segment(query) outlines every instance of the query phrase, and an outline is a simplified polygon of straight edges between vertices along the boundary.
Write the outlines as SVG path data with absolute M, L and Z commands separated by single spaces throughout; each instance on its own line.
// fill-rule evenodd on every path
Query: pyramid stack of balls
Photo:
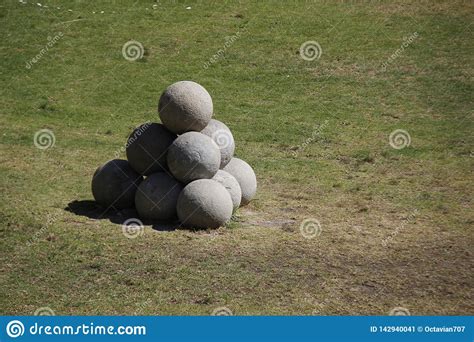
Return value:
M 251 166 L 241 159 L 234 157 L 235 143 L 230 129 L 223 123 L 213 118 L 213 103 L 211 97 L 204 87 L 192 81 L 180 81 L 169 86 L 159 98 L 158 111 L 162 124 L 147 122 L 135 129 L 129 137 L 126 146 L 127 160 L 115 159 L 109 161 L 95 171 L 92 181 L 92 192 L 96 202 L 107 209 L 112 208 L 118 210 L 135 207 L 140 218 L 149 221 L 169 221 L 178 218 L 181 225 L 188 227 L 203 228 L 216 228 L 225 225 L 238 207 L 248 204 L 256 193 L 257 183 L 255 174 Z

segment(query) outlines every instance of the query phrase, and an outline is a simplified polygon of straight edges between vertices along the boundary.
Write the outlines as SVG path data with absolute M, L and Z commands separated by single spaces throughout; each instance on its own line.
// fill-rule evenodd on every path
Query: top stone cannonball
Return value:
M 135 194 L 138 186 L 143 179 L 142 176 L 135 171 L 126 160 L 115 159 L 109 161 L 95 170 L 92 180 L 92 192 L 95 199 L 98 203 L 107 208 L 112 207 L 116 209 L 122 209 L 134 207 Z
M 219 169 L 220 161 L 220 152 L 218 147 L 212 139 L 205 135 L 198 132 L 188 132 L 179 136 L 171 145 L 168 151 L 167 160 L 169 169 L 175 178 L 184 183 L 188 183 L 194 180 L 201 179 L 209 179 L 213 177 Z
M 200 132 L 212 138 L 218 146 L 220 150 L 221 156 L 221 162 L 220 167 L 221 169 L 226 166 L 233 156 L 235 148 L 235 142 L 232 134 L 229 128 L 225 124 L 220 121 L 213 119 L 209 123 L 209 124 Z
M 171 85 L 164 91 L 159 100 L 158 109 L 159 115 L 164 125 L 171 131 L 177 134 L 181 134 L 190 131 L 200 131 L 205 128 L 211 119 L 213 112 L 213 105 L 211 97 L 205 88 L 195 82 L 189 81 L 180 81 Z
M 210 179 L 199 179 L 188 184 L 183 190 L 179 196 L 177 206 L 177 213 L 180 221 L 185 226 L 200 228 L 217 228 L 224 225 L 231 219 L 233 207 L 232 200 L 228 191 L 219 183 Z
M 249 164 L 242 160 L 234 157 L 226 166 L 223 170 L 226 171 L 236 178 L 239 183 L 242 192 L 242 196 L 241 205 L 245 205 L 249 203 L 255 195 L 257 188 L 257 183 L 256 176 L 252 168 Z
M 143 218 L 155 220 L 166 220 L 176 216 L 176 206 L 179 195 L 183 188 L 183 185 L 181 184 L 165 172 L 158 172 L 147 177 L 139 186 L 135 198 L 135 203 L 137 211 L 140 217 Z
M 236 210 L 240 206 L 242 195 L 240 186 L 238 182 L 234 176 L 223 170 L 218 170 L 212 179 L 218 182 L 224 186 L 227 190 L 231 196 L 233 204 L 233 209 Z
M 126 152 L 127 158 L 131 166 L 139 173 L 143 175 L 149 175 L 156 172 L 162 171 L 167 169 L 166 158 L 167 150 L 171 144 L 176 138 L 175 134 L 169 131 L 161 124 L 148 122 L 148 123 L 143 124 L 134 130 L 129 137 L 126 146 Z

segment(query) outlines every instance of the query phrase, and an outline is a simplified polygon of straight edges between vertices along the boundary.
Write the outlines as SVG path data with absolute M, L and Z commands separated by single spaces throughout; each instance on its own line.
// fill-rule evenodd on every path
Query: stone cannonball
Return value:
M 241 200 L 242 195 L 240 186 L 238 182 L 234 176 L 223 170 L 218 170 L 216 174 L 212 179 L 223 185 L 229 193 L 231 197 L 233 204 L 233 209 L 236 210 L 240 206 Z
M 223 123 L 215 119 L 211 119 L 210 123 L 200 132 L 212 138 L 218 146 L 220 150 L 221 156 L 221 162 L 220 167 L 221 169 L 226 166 L 233 156 L 235 148 L 235 142 L 232 134 L 229 128 Z
M 195 82 L 189 81 L 180 81 L 171 85 L 164 91 L 159 100 L 158 109 L 159 115 L 164 125 L 171 131 L 177 134 L 181 134 L 190 131 L 200 131 L 205 128 L 211 119 L 213 112 L 213 105 L 211 97 L 205 88 Z
M 245 205 L 249 203 L 255 195 L 257 188 L 257 183 L 256 176 L 252 168 L 249 164 L 242 160 L 234 157 L 226 166 L 223 170 L 226 171 L 236 178 L 240 185 L 242 194 L 241 205 Z
M 132 208 L 134 205 L 135 194 L 138 186 L 143 179 L 142 176 L 135 171 L 126 160 L 114 159 L 97 168 L 92 179 L 92 192 L 95 200 L 102 206 L 107 208 L 111 207 L 118 209 Z
M 184 186 L 165 172 L 158 172 L 147 177 L 139 186 L 135 196 L 135 205 L 138 213 L 141 218 L 156 220 L 166 220 L 176 216 L 176 207 L 178 198 Z
M 127 158 L 132 167 L 139 173 L 143 175 L 149 175 L 167 169 L 166 160 L 167 149 L 176 138 L 177 136 L 173 133 L 167 130 L 162 124 L 154 123 L 145 123 L 134 130 L 129 137 L 126 146 L 126 152 Z
M 171 145 L 168 151 L 167 160 L 169 169 L 175 178 L 184 183 L 188 183 L 194 180 L 201 179 L 209 179 L 213 177 L 219 168 L 220 162 L 220 152 L 218 147 L 211 138 L 198 132 L 188 132 L 179 136 Z
M 226 224 L 231 218 L 233 209 L 233 205 L 231 197 L 228 191 L 219 183 L 210 179 L 201 179 L 189 183 L 183 190 L 178 198 L 177 209 L 178 218 L 184 226 L 199 228 L 217 228 Z

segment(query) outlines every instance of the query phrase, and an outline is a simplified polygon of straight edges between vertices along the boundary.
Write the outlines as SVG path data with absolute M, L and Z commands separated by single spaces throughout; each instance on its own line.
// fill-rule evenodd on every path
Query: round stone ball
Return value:
M 180 81 L 171 85 L 164 91 L 159 100 L 158 109 L 160 118 L 164 125 L 171 131 L 177 134 L 181 134 L 190 131 L 200 131 L 205 128 L 211 119 L 213 112 L 213 105 L 211 97 L 205 88 L 195 82 L 189 81 Z
M 240 186 L 238 182 L 234 176 L 223 170 L 218 170 L 216 174 L 212 179 L 223 185 L 229 193 L 231 197 L 233 204 L 233 209 L 235 210 L 240 207 L 241 199 L 242 195 Z
M 111 208 L 119 209 L 132 208 L 134 205 L 135 194 L 138 186 L 144 178 L 134 170 L 126 160 L 116 159 L 109 161 L 95 170 L 92 180 L 92 191 L 94 198 L 99 204 L 108 209 Z
M 138 213 L 141 218 L 153 220 L 167 220 L 176 217 L 176 207 L 178 198 L 184 186 L 165 172 L 158 172 L 147 177 L 139 186 L 135 196 L 135 205 Z
M 229 128 L 225 124 L 220 121 L 213 119 L 209 123 L 209 124 L 200 132 L 212 138 L 218 146 L 220 150 L 221 156 L 221 160 L 220 169 L 224 168 L 229 162 L 232 158 L 234 153 L 235 147 L 235 142 L 232 134 Z
M 220 152 L 218 147 L 212 139 L 205 135 L 198 132 L 188 132 L 179 136 L 171 145 L 168 151 L 167 160 L 168 166 L 170 171 L 174 177 L 185 184 L 198 179 L 209 179 L 213 177 L 219 169 L 220 161 Z
M 195 228 L 217 228 L 226 224 L 231 219 L 233 208 L 232 200 L 230 195 L 223 185 L 211 179 L 201 179 L 192 182 L 185 186 L 178 199 L 177 208 L 178 217 L 182 225 Z
M 234 157 L 226 166 L 223 170 L 226 171 L 236 178 L 240 186 L 242 194 L 241 205 L 245 205 L 249 203 L 255 195 L 257 188 L 257 183 L 256 176 L 252 168 L 249 164 L 242 160 Z
M 143 124 L 134 130 L 129 137 L 126 146 L 126 152 L 127 158 L 131 166 L 139 173 L 143 175 L 149 175 L 160 171 L 167 170 L 166 157 L 168 148 L 177 136 L 168 130 L 161 124 L 148 122 L 148 123 Z

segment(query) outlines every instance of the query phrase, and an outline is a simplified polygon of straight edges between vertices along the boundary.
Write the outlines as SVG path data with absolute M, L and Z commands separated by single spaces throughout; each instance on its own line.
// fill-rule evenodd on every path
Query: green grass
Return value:
M 47 1 L 47 8 L 11 0 L 0 4 L 1 37 L 0 62 L 1 97 L 0 176 L 1 314 L 32 314 L 39 307 L 49 307 L 59 314 L 210 314 L 216 307 L 226 306 L 235 314 L 385 314 L 400 305 L 414 314 L 472 314 L 473 254 L 472 210 L 473 176 L 473 4 L 465 1 L 348 3 L 336 2 L 240 2 L 116 1 L 112 4 L 80 1 Z M 256 198 L 228 228 L 199 232 L 183 230 L 162 233 L 147 226 L 143 236 L 129 240 L 122 234 L 121 225 L 106 219 L 97 220 L 65 210 L 69 202 L 91 200 L 90 181 L 95 168 L 121 148 L 132 128 L 148 120 L 159 121 L 156 109 L 159 95 L 170 83 L 187 79 L 197 81 L 208 89 L 214 100 L 215 117 L 232 128 L 237 145 L 236 154 L 254 166 L 260 187 Z M 144 58 L 134 63 L 122 57 L 122 45 L 131 39 L 141 42 L 146 49 Z M 42 151 L 33 145 L 34 133 L 41 129 L 52 129 L 57 140 L 53 147 Z M 319 59 L 307 62 L 298 55 L 301 43 L 316 40 L 324 51 Z M 391 131 L 404 128 L 411 135 L 411 145 L 401 150 L 392 149 L 388 141 Z M 321 221 L 322 231 L 318 238 L 305 239 L 298 228 L 307 217 Z M 29 70 L 24 66 L 60 32 L 64 35 Z M 383 71 L 382 66 L 414 31 L 420 35 Z M 240 35 L 208 69 L 203 66 L 238 31 Z M 313 132 L 326 121 L 318 135 Z

